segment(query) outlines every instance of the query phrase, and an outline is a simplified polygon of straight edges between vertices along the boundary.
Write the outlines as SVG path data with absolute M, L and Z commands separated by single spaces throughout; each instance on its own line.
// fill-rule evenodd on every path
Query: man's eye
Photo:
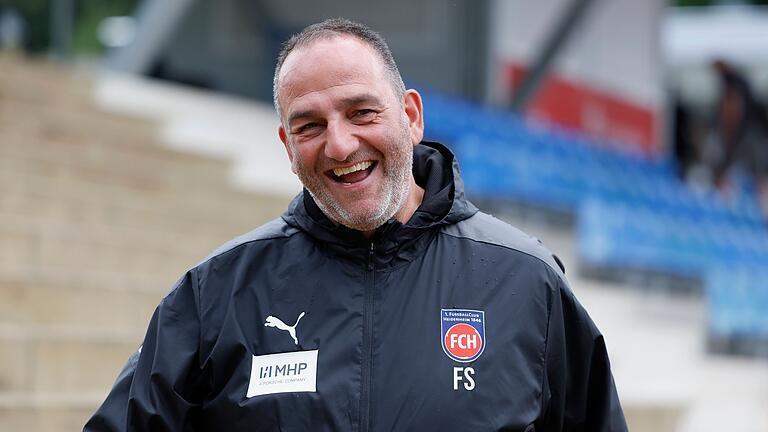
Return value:
M 373 110 L 369 109 L 362 109 L 357 111 L 356 110 L 355 116 L 358 117 L 363 117 L 363 118 L 371 116 L 377 113 Z
M 296 133 L 300 133 L 304 132 L 309 131 L 320 126 L 316 123 L 308 123 L 298 127 L 296 130 Z

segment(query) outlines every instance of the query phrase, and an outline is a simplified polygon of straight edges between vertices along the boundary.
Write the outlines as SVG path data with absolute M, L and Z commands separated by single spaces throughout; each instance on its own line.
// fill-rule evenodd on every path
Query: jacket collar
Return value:
M 465 198 L 463 184 L 455 157 L 449 149 L 441 144 L 430 142 L 423 142 L 414 147 L 414 158 L 413 171 L 416 183 L 425 190 L 423 201 L 409 221 L 405 225 L 392 218 L 378 229 L 371 240 L 365 238 L 361 232 L 333 223 L 323 213 L 306 190 L 295 197 L 282 217 L 289 224 L 302 230 L 337 253 L 365 261 L 373 241 L 377 267 L 394 264 L 403 260 L 410 261 L 433 236 L 437 227 L 458 222 L 471 216 L 479 210 Z

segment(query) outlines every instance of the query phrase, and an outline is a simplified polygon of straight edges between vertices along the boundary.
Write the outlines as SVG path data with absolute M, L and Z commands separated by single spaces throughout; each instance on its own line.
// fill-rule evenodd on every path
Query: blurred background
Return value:
M 293 0 L 0 0 L 0 431 L 78 431 L 105 396 L 129 354 L 139 346 L 152 311 L 177 278 L 219 244 L 278 215 L 299 189 L 276 133 L 278 121 L 271 104 L 272 72 L 281 42 L 307 24 L 335 15 L 360 20 L 382 33 L 389 42 L 407 83 L 423 93 L 428 138 L 446 143 L 458 153 L 469 197 L 482 208 L 539 237 L 564 260 L 572 287 L 605 335 L 621 399 L 632 431 L 768 431 L 768 1 L 664 0 L 394 0 L 383 2 Z

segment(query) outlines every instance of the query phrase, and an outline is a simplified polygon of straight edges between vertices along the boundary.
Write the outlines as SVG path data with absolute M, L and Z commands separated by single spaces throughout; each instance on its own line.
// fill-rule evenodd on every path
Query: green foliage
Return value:
M 103 48 L 98 40 L 97 31 L 99 24 L 105 17 L 131 14 L 139 0 L 73 0 L 75 8 L 72 39 L 72 47 L 75 54 L 98 54 Z M 41 53 L 47 51 L 51 45 L 50 21 L 51 17 L 51 3 L 59 0 L 0 0 L 0 8 L 9 7 L 16 10 L 26 20 L 26 34 L 24 46 L 27 51 L 35 53 Z
M 19 13 L 26 20 L 26 37 L 24 42 L 24 46 L 27 51 L 36 52 L 41 52 L 47 50 L 50 41 L 49 6 L 49 0 L 0 0 L 0 8 L 10 7 Z
M 73 37 L 73 48 L 76 53 L 81 54 L 97 54 L 101 52 L 103 48 L 98 40 L 97 30 L 100 22 L 106 17 L 127 15 L 132 12 L 136 4 L 136 0 L 81 0 L 77 1 L 76 24 Z

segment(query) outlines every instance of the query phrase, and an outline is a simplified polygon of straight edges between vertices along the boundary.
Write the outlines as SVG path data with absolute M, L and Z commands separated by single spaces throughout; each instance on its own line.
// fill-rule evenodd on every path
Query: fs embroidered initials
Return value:
M 453 367 L 453 390 L 455 391 L 459 390 L 459 383 L 464 380 L 463 385 L 464 389 L 468 391 L 472 391 L 475 387 L 475 382 L 473 376 L 475 372 L 472 367 Z

